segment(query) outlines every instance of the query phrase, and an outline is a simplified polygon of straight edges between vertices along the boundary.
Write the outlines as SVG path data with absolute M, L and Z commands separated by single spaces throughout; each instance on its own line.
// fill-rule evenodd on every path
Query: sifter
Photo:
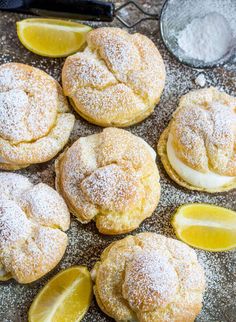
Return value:
M 129 1 L 116 8 L 114 3 L 97 0 L 0 0 L 0 10 L 12 11 L 17 12 L 44 16 L 93 21 L 97 21 L 112 22 L 116 17 L 126 28 L 132 28 L 144 21 L 149 20 L 159 20 L 162 39 L 169 52 L 177 58 L 180 62 L 196 68 L 210 68 L 221 65 L 235 57 L 236 47 L 236 0 L 169 0 L 165 1 L 160 15 L 146 12 L 140 5 L 133 1 Z M 187 56 L 178 45 L 177 37 L 179 33 L 192 19 L 202 17 L 212 12 L 216 12 L 223 15 L 229 21 L 233 36 L 233 41 L 226 54 L 216 61 L 208 63 Z M 137 19 L 134 23 L 130 23 L 127 19 L 122 16 L 122 10 L 126 9 L 131 6 L 135 7 L 137 14 Z

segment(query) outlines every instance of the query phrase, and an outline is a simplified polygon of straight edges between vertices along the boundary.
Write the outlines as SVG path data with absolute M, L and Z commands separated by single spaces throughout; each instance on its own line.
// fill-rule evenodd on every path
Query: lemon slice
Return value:
M 62 57 L 67 56 L 79 50 L 84 44 L 86 40 L 86 35 L 91 29 L 91 27 L 81 24 L 74 22 L 63 20 L 54 19 L 34 18 L 30 18 L 17 22 L 17 32 L 19 39 L 24 46 L 29 50 L 35 53 L 43 56 L 52 57 Z
M 91 301 L 92 293 L 92 283 L 89 271 L 85 267 L 79 266 L 75 266 L 61 272 L 52 278 L 43 288 L 35 298 L 30 308 L 28 316 L 29 318 L 29 322 L 56 322 L 69 321 L 67 322 L 81 321 L 88 309 Z
M 176 234 L 179 239 L 188 244 L 197 248 L 210 251 L 224 251 L 232 249 L 236 247 L 236 212 L 225 208 L 207 204 L 187 204 L 178 208 L 173 218 L 172 223 Z

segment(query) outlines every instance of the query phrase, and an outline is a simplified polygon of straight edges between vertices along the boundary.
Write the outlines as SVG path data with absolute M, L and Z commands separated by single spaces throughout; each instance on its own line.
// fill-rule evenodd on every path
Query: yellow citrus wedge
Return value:
M 194 247 L 210 251 L 226 251 L 236 247 L 236 212 L 225 208 L 208 204 L 190 204 L 184 205 L 178 208 L 173 218 L 172 223 L 177 237 L 184 242 Z
M 34 18 L 30 18 L 17 22 L 17 32 L 19 39 L 24 46 L 29 50 L 39 55 L 50 57 L 64 57 L 69 55 L 79 50 L 84 44 L 86 40 L 86 35 L 92 28 L 88 26 L 74 22 L 63 20 L 54 19 Z
M 55 276 L 46 284 L 33 301 L 28 314 L 29 322 L 76 322 L 81 320 L 87 311 L 91 302 L 92 292 L 92 283 L 90 274 L 86 267 L 78 266 L 74 266 L 59 273 Z

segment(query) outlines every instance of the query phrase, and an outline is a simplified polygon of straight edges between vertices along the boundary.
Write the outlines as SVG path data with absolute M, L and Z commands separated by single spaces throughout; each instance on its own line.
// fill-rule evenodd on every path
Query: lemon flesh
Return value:
M 29 50 L 39 55 L 50 57 L 64 57 L 76 52 L 85 44 L 86 40 L 86 35 L 91 29 L 91 27 L 81 24 L 74 22 L 63 20 L 54 19 L 34 18 L 30 18 L 17 22 L 17 32 L 19 39 L 24 46 Z
M 92 283 L 89 271 L 85 267 L 79 266 L 75 266 L 61 272 L 52 278 L 39 293 L 34 300 L 30 308 L 28 316 L 30 322 L 70 322 L 81 321 L 88 309 L 91 301 L 92 293 Z
M 172 223 L 177 237 L 184 242 L 194 247 L 210 251 L 224 251 L 232 249 L 236 247 L 236 212 L 225 208 L 207 204 L 187 204 L 189 205 L 184 205 L 178 208 L 173 218 Z

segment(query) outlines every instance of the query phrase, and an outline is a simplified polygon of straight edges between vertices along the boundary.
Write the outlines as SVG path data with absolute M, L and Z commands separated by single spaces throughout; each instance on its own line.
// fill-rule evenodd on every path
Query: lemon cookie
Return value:
M 106 128 L 103 132 L 78 139 L 70 148 L 59 157 L 56 163 L 56 185 L 58 190 L 65 200 L 71 211 L 81 223 L 86 223 L 95 219 L 98 230 L 102 233 L 107 234 L 120 234 L 133 230 L 138 227 L 143 220 L 151 215 L 157 206 L 160 194 L 159 174 L 155 161 L 155 152 L 145 141 L 124 130 L 113 128 Z
M 189 322 L 193 322 L 201 310 L 205 283 L 204 271 L 198 262 L 195 251 L 183 243 L 176 240 L 153 233 L 142 233 L 135 236 L 129 236 L 121 240 L 114 242 L 104 250 L 99 261 L 96 264 L 91 273 L 93 279 L 95 283 L 94 291 L 98 304 L 102 311 L 117 321 L 164 322 L 177 322 L 182 321 Z
M 164 87 L 165 79 L 165 67 L 161 56 L 158 50 L 152 41 L 144 35 L 138 34 L 129 34 L 124 30 L 117 28 L 100 28 L 91 31 L 87 35 L 87 46 L 84 52 L 80 52 L 67 58 L 62 71 L 62 79 L 64 94 L 69 97 L 76 111 L 89 122 L 103 126 L 116 126 L 123 127 L 140 122 L 151 114 L 159 100 Z
M 64 146 L 68 140 L 74 124 L 74 116 L 69 111 L 68 104 L 57 81 L 44 72 L 38 69 L 27 65 L 16 63 L 9 63 L 0 66 L 0 169 L 10 170 L 22 168 L 31 164 L 44 162 L 53 158 Z
M 191 91 L 182 97 L 178 107 L 170 123 L 162 134 L 158 144 L 158 152 L 165 168 L 170 177 L 178 184 L 189 189 L 195 190 L 206 191 L 211 193 L 218 192 L 227 191 L 236 187 L 236 98 L 219 91 L 215 88 L 211 87 L 203 89 Z
M 45 184 L 41 183 L 34 185 L 25 177 L 14 173 L 0 173 L 0 280 L 4 280 L 13 278 L 20 283 L 29 283 L 38 279 L 47 273 L 56 266 L 64 254 L 67 244 L 68 239 L 65 232 L 69 227 L 70 221 L 70 217 L 68 209 L 62 197 L 53 189 Z

